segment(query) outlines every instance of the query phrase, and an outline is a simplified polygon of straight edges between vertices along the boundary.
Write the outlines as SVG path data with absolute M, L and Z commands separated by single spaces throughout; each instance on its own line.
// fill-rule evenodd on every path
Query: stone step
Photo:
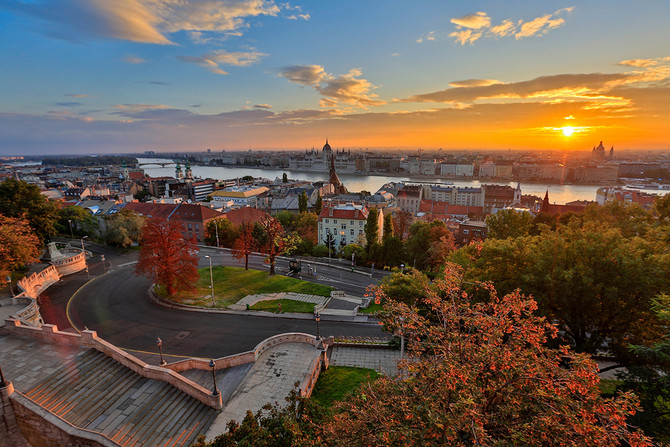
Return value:
M 102 433 L 121 445 L 128 446 L 145 446 L 162 445 L 187 446 L 207 430 L 216 416 L 216 411 L 167 383 L 142 377 L 114 360 L 94 350 L 88 350 L 77 356 L 69 363 L 45 378 L 25 394 L 47 409 L 75 426 Z

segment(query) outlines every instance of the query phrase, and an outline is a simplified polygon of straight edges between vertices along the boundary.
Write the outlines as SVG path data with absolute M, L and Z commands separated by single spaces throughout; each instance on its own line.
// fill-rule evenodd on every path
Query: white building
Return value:
M 324 206 L 318 218 L 318 236 L 319 244 L 326 244 L 329 234 L 334 238 L 336 247 L 347 245 L 353 243 L 365 243 L 365 226 L 369 213 L 368 207 L 361 205 L 348 204 L 344 205 Z M 381 241 L 383 226 L 383 213 L 380 209 L 378 218 L 379 232 L 379 241 Z

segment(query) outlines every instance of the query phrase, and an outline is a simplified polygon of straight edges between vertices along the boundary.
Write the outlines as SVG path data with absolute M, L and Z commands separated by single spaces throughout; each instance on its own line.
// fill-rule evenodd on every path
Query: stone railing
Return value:
M 20 321 L 13 319 L 8 319 L 1 330 L 10 333 L 23 336 L 27 336 L 50 343 L 57 343 L 95 349 L 144 377 L 166 382 L 199 401 L 215 409 L 222 409 L 221 395 L 213 396 L 209 390 L 172 370 L 166 368 L 150 365 L 131 355 L 121 349 L 98 337 L 95 331 L 86 330 L 78 334 L 58 331 L 57 326 L 48 324 L 39 328 L 23 325 Z
M 72 256 L 51 261 L 52 263 L 61 275 L 67 275 L 75 273 L 85 269 L 86 267 L 86 253 L 79 249 L 70 247 L 60 249 L 61 254 L 72 254 Z
M 33 274 L 18 281 L 18 285 L 28 297 L 36 297 L 50 286 L 60 280 L 61 275 L 55 266 L 52 265 L 41 271 Z
M 274 336 L 260 342 L 253 350 L 225 357 L 214 359 L 215 366 L 215 370 L 218 370 L 255 362 L 262 353 L 279 344 L 286 343 L 306 343 L 317 347 L 318 343 L 313 335 L 302 333 L 287 333 Z M 174 371 L 179 372 L 191 369 L 195 369 L 210 370 L 209 360 L 191 358 L 171 363 L 164 367 Z

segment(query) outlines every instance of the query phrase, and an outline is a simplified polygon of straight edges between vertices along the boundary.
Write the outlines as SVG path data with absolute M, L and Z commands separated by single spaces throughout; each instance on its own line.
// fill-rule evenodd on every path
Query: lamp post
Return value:
M 320 315 L 317 311 L 317 313 L 315 313 L 315 318 L 317 329 L 317 333 L 316 340 L 320 340 L 321 339 L 320 332 Z
M 404 273 L 404 263 L 401 263 L 401 274 Z
M 214 389 L 212 393 L 213 396 L 218 396 L 219 392 L 217 388 L 215 370 L 215 363 L 213 359 L 210 359 L 209 365 L 212 370 L 213 384 Z
M 71 238 L 74 238 L 73 234 L 72 223 L 71 219 L 68 219 L 69 226 L 71 234 Z
M 88 236 L 86 235 L 82 237 L 81 240 L 82 251 L 84 258 L 85 268 L 88 275 L 89 272 L 88 267 L 86 259 L 86 255 L 84 243 L 84 239 L 88 238 Z
M 162 347 L 162 341 L 160 337 L 158 337 L 156 343 L 160 353 L 160 366 L 164 366 L 168 363 L 164 360 L 163 354 Z
M 213 308 L 215 304 L 214 297 L 213 281 L 212 264 L 212 260 L 210 256 L 206 254 L 205 258 L 209 259 L 210 279 L 211 298 L 212 300 L 212 306 Z
M 9 275 L 8 274 L 6 278 L 12 297 L 16 296 L 14 294 L 14 293 L 11 282 L 11 276 Z

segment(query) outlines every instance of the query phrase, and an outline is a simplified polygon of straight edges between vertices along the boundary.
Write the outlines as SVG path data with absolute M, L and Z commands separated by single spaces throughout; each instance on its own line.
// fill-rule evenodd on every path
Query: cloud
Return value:
M 312 86 L 324 97 L 320 102 L 321 107 L 335 107 L 340 103 L 348 104 L 359 107 L 364 107 L 384 104 L 384 102 L 377 99 L 377 95 L 370 92 L 376 87 L 367 80 L 359 77 L 363 74 L 359 69 L 353 69 L 344 75 L 336 76 L 327 73 L 321 65 L 295 65 L 284 67 L 280 70 L 279 74 L 294 83 Z
M 224 50 L 219 50 L 200 56 L 177 56 L 178 59 L 184 62 L 196 64 L 204 67 L 213 73 L 225 75 L 229 73 L 218 67 L 220 65 L 247 66 L 259 61 L 263 57 L 267 54 L 254 51 L 242 52 L 228 52 Z
M 197 32 L 212 32 L 226 34 L 240 34 L 242 29 L 250 27 L 246 19 L 261 16 L 277 16 L 281 8 L 272 0 L 114 0 L 44 0 L 35 2 L 13 2 L 7 7 L 41 19 L 48 25 L 43 29 L 44 33 L 56 37 L 68 39 L 76 39 L 80 37 L 97 38 L 109 38 L 155 44 L 172 44 L 168 35 L 182 31 Z M 190 34 L 195 42 L 205 42 L 209 40 L 201 34 Z M 309 19 L 309 14 L 298 14 L 296 18 Z
M 78 98 L 84 98 L 89 96 L 90 95 L 84 94 L 78 94 L 72 93 L 68 93 L 63 96 Z
M 448 83 L 452 87 L 476 87 L 489 86 L 495 84 L 500 84 L 503 82 L 499 81 L 490 79 L 467 79 L 469 80 L 456 81 Z
M 287 19 L 292 20 L 296 20 L 301 19 L 306 21 L 310 20 L 311 17 L 310 14 L 299 14 L 297 15 L 291 15 L 286 17 Z
M 292 66 L 287 66 L 280 69 L 279 74 L 287 79 L 291 82 L 304 85 L 318 85 L 327 75 L 322 66 L 318 65 L 294 65 Z
M 593 73 L 591 74 L 563 74 L 539 77 L 531 80 L 511 83 L 498 83 L 476 86 L 460 86 L 425 94 L 411 96 L 404 102 L 437 102 L 457 104 L 470 103 L 481 100 L 529 99 L 548 100 L 559 98 L 578 98 L 583 99 L 590 94 L 593 99 L 599 94 L 616 86 L 634 82 L 638 79 L 632 74 L 613 74 Z
M 562 16 L 573 11 L 574 7 L 568 7 L 556 11 L 550 14 L 546 14 L 527 21 L 522 20 L 504 19 L 498 24 L 491 27 L 491 19 L 485 12 L 477 12 L 460 17 L 451 19 L 451 23 L 455 24 L 455 30 L 448 35 L 461 45 L 472 44 L 481 38 L 499 38 L 513 35 L 517 41 L 518 40 L 529 37 L 543 35 L 565 24 L 565 20 Z
M 253 106 L 254 108 L 263 109 L 268 109 L 272 108 L 272 105 L 268 104 L 257 104 Z
M 128 55 L 123 58 L 124 62 L 131 64 L 141 64 L 146 62 L 146 60 L 135 56 L 133 56 Z
M 457 18 L 452 18 L 450 21 L 459 27 L 474 29 L 487 28 L 490 26 L 491 18 L 484 12 L 476 12 Z
M 431 31 L 426 34 L 426 35 L 421 37 L 416 40 L 417 43 L 422 43 L 424 40 L 429 41 L 435 41 L 435 32 L 433 31 Z
M 639 59 L 635 59 L 625 60 L 618 63 L 618 65 L 642 68 L 657 66 L 665 62 L 670 61 L 670 57 L 659 57 L 661 58 Z
M 63 107 L 71 107 L 82 106 L 83 104 L 84 103 L 76 102 L 56 102 L 55 105 Z

